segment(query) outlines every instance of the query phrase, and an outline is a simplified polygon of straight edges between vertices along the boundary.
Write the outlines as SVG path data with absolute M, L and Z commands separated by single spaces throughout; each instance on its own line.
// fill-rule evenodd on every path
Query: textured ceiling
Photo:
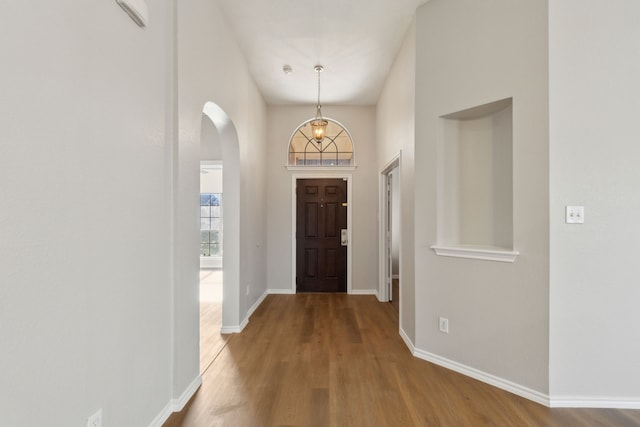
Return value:
M 424 4 L 426 0 L 217 0 L 234 32 L 247 59 L 250 71 L 268 104 L 299 104 L 315 103 L 317 98 L 317 75 L 313 67 L 320 63 L 326 69 L 321 74 L 321 104 L 372 105 L 376 103 L 383 83 L 418 6 Z M 294 71 L 286 75 L 282 68 L 287 63 Z

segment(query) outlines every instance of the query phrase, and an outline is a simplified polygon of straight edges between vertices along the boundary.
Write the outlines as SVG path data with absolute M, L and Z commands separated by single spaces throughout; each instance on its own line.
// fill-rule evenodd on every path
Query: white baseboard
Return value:
M 401 329 L 400 334 L 403 339 L 414 355 L 414 356 L 486 383 L 517 395 L 545 406 L 553 408 L 591 408 L 624 409 L 640 409 L 640 399 L 633 398 L 599 397 L 569 396 L 555 396 L 551 397 L 543 393 L 530 389 L 526 387 L 498 377 L 419 349 L 415 349 L 406 335 Z
M 171 409 L 172 407 L 172 402 L 169 402 L 161 412 L 149 425 L 149 427 L 162 427 L 162 426 L 168 419 L 173 412 Z
M 223 326 L 221 329 L 221 334 L 228 334 L 241 333 L 249 322 L 250 317 L 261 304 L 267 296 L 269 292 L 267 291 L 261 295 L 261 296 L 253 305 L 248 311 L 246 316 L 240 324 L 236 326 Z
M 268 289 L 267 292 L 268 294 L 283 295 L 289 295 L 296 294 L 295 290 L 289 289 Z
M 410 350 L 411 354 L 415 356 L 415 354 L 416 350 L 414 345 L 404 330 L 400 327 L 399 332 L 399 333 L 405 344 L 408 348 Z
M 172 411 L 177 412 L 181 411 L 192 397 L 202 384 L 202 378 L 199 374 L 187 388 L 178 399 L 172 399 Z
M 400 275 L 398 274 L 393 274 L 392 277 L 392 279 L 400 279 Z
M 255 311 L 262 303 L 268 295 L 268 291 L 265 291 L 260 297 L 249 310 L 247 314 L 247 318 L 250 318 Z
M 223 265 L 222 257 L 200 257 L 200 269 L 222 269 Z
M 596 408 L 619 409 L 640 409 L 640 399 L 630 399 L 606 397 L 587 397 L 565 396 L 555 396 L 551 398 L 550 407 L 555 408 Z
M 353 290 L 353 289 L 348 293 L 351 295 L 373 295 L 377 297 L 378 293 L 377 289 Z M 296 291 L 291 289 L 268 289 L 267 292 L 268 294 L 281 295 L 289 295 L 296 294 Z
M 552 408 L 586 408 L 619 409 L 640 409 L 640 399 L 633 398 L 599 397 L 569 396 L 555 396 L 551 397 L 547 395 L 512 382 L 425 351 L 416 348 L 407 335 L 405 331 L 401 327 L 399 334 L 412 354 L 416 357 L 446 368 L 494 386 L 545 406 Z
M 247 325 L 249 321 L 247 315 L 239 325 L 222 326 L 220 330 L 221 335 L 222 334 L 228 334 L 241 333 L 242 331 Z
M 161 427 L 174 412 L 180 412 L 185 406 L 202 384 L 202 379 L 199 374 L 181 395 L 179 398 L 170 401 L 149 425 L 149 427 Z
M 551 403 L 549 396 L 526 387 L 462 364 L 428 352 L 419 349 L 415 349 L 414 356 L 470 377 L 483 382 L 507 391 L 545 406 L 549 407 Z
M 363 289 L 365 290 L 357 289 L 353 289 L 348 293 L 351 295 L 372 295 L 377 296 L 379 290 L 375 289 Z

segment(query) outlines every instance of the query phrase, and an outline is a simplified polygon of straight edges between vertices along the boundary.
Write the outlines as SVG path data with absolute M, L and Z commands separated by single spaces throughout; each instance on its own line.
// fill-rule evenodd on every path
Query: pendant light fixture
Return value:
M 316 115 L 315 119 L 310 122 L 312 129 L 313 136 L 314 140 L 318 143 L 322 143 L 324 139 L 326 132 L 326 128 L 329 122 L 323 118 L 321 113 L 320 94 L 320 74 L 323 70 L 323 66 L 317 64 L 314 68 L 317 74 L 318 78 L 318 89 L 317 108 Z

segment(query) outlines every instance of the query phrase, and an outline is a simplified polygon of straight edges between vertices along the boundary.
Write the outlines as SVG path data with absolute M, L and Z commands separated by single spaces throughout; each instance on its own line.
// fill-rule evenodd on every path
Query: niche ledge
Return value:
M 432 248 L 438 256 L 443 256 L 491 261 L 514 263 L 519 253 L 518 251 L 508 250 L 499 248 L 491 247 L 461 246 L 442 246 L 434 245 L 430 247 Z

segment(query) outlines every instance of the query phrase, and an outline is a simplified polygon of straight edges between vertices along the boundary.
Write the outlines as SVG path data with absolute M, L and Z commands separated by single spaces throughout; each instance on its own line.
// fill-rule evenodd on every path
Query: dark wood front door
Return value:
M 341 236 L 342 230 L 347 230 L 347 182 L 342 179 L 298 179 L 296 192 L 297 200 L 296 253 L 296 276 L 297 292 L 346 292 L 347 286 L 347 246 L 342 244 Z

